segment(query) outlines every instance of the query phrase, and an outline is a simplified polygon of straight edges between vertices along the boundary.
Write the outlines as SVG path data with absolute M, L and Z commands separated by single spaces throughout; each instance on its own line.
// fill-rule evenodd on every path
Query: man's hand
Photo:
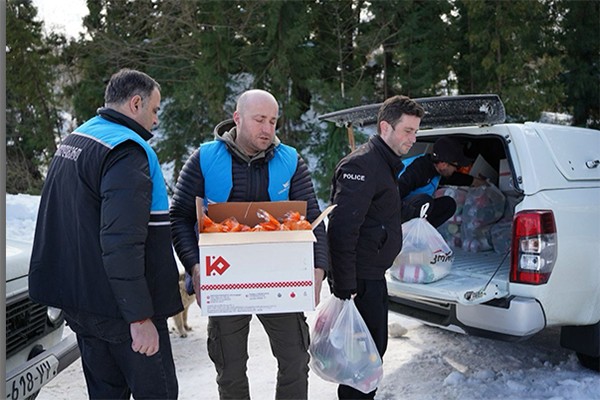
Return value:
M 192 283 L 196 297 L 196 299 L 198 306 L 201 306 L 200 287 L 200 265 L 198 264 L 193 265 Z
M 476 187 L 478 187 L 487 183 L 487 178 L 486 178 L 482 175 L 478 176 L 480 177 L 474 177 L 473 182 L 471 186 Z
M 139 322 L 134 322 L 130 324 L 130 331 L 132 339 L 132 350 L 141 354 L 145 354 L 147 356 L 151 356 L 155 354 L 159 351 L 159 338 L 157 330 L 151 319 L 147 319 Z
M 325 271 L 321 268 L 315 268 L 314 272 L 315 294 L 315 308 L 320 302 L 320 295 L 322 288 L 322 283 L 325 275 Z
M 338 298 L 342 300 L 348 300 L 352 297 L 355 292 L 356 291 L 341 289 L 336 289 L 334 286 L 333 291 L 333 295 Z

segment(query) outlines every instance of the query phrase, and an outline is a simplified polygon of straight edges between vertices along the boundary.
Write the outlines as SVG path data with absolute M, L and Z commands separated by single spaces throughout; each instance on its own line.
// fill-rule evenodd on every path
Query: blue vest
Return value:
M 112 148 L 128 140 L 136 141 L 145 151 L 148 159 L 150 175 L 152 182 L 152 193 L 151 212 L 154 213 L 168 212 L 169 208 L 168 196 L 164 179 L 156 153 L 154 151 L 147 142 L 131 129 L 125 126 L 111 122 L 99 116 L 96 116 L 85 123 L 78 128 L 75 133 L 93 137 L 99 141 Z
M 437 174 L 436 176 L 431 179 L 429 183 L 421 187 L 415 189 L 408 194 L 404 199 L 408 199 L 413 196 L 419 194 L 426 194 L 432 197 L 434 193 L 438 186 L 441 179 L 441 175 Z M 418 158 L 422 157 L 426 154 L 420 154 L 415 156 L 402 160 L 404 167 L 402 171 L 398 175 L 399 178 L 406 170 L 408 166 Z
M 205 205 L 210 203 L 227 202 L 233 186 L 232 167 L 232 157 L 223 141 L 211 141 L 201 145 L 200 166 L 205 182 L 205 195 L 204 201 Z M 268 192 L 271 201 L 281 201 L 288 200 L 291 181 L 297 167 L 297 153 L 294 148 L 283 144 L 280 144 L 274 148 L 274 157 L 268 162 L 269 180 Z

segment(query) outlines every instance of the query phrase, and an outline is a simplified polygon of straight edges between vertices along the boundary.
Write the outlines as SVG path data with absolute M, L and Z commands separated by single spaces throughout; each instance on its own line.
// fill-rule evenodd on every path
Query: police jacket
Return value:
M 337 205 L 329 215 L 328 236 L 331 258 L 331 273 L 334 289 L 346 291 L 357 289 L 356 278 L 365 279 L 383 279 L 385 271 L 391 266 L 402 245 L 402 237 L 400 213 L 400 199 L 396 178 L 403 165 L 400 157 L 393 152 L 378 134 L 353 152 L 341 160 L 336 168 L 332 183 L 331 203 Z
M 250 158 L 235 145 L 236 129 L 232 120 L 226 120 L 216 126 L 214 131 L 215 141 L 204 144 L 189 157 L 181 171 L 174 193 L 170 211 L 174 247 L 187 272 L 191 274 L 193 266 L 199 262 L 199 253 L 196 232 L 196 213 L 195 198 L 199 197 L 218 202 L 240 202 L 286 200 L 299 200 L 307 202 L 307 220 L 312 222 L 319 216 L 320 212 L 307 166 L 298 153 L 289 146 L 279 149 L 282 145 L 276 137 L 276 142 L 265 151 Z M 314 245 L 314 266 L 327 270 L 329 265 L 327 244 L 324 224 L 320 224 L 315 231 L 317 241 Z M 273 182 L 285 181 L 288 173 L 291 177 L 287 190 L 278 195 Z M 273 164 L 286 168 L 292 167 L 290 171 L 278 171 L 274 177 Z M 213 170 L 206 175 L 206 165 L 213 165 Z M 228 153 L 224 156 L 221 151 L 214 152 L 213 146 Z M 214 176 L 222 176 L 222 170 L 226 171 L 224 180 Z M 215 154 L 226 157 L 216 161 Z M 202 160 L 203 156 L 211 156 L 210 160 Z M 293 155 L 292 163 L 288 158 Z
M 151 317 L 168 317 L 182 310 L 178 286 L 178 271 L 172 251 L 166 189 L 156 154 L 146 142 L 152 135 L 135 121 L 111 109 L 100 109 L 99 114 L 79 127 L 65 139 L 58 149 L 51 163 L 41 197 L 29 274 L 29 294 L 34 301 L 64 309 L 122 319 L 129 323 Z
M 432 197 L 439 184 L 462 186 L 470 186 L 473 182 L 473 177 L 469 175 L 456 172 L 451 176 L 447 178 L 440 175 L 435 168 L 431 154 L 423 154 L 404 161 L 406 166 L 398 178 L 398 185 L 402 199 L 407 199 L 416 194 L 423 193 Z

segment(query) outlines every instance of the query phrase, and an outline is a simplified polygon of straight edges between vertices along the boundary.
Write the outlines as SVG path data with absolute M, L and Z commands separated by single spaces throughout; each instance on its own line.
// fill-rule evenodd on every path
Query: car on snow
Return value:
M 6 396 L 6 400 L 34 399 L 42 388 L 68 366 L 79 358 L 80 354 L 74 333 L 63 337 L 65 321 L 61 310 L 35 303 L 28 297 L 28 274 L 32 243 L 13 239 L 6 239 Z

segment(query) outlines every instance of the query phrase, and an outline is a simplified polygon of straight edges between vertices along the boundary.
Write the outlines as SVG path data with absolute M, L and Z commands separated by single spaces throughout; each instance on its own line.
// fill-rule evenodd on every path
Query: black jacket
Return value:
M 426 154 L 414 160 L 406 169 L 398 179 L 398 184 L 401 198 L 405 198 L 414 190 L 428 184 L 435 177 L 439 175 L 434 165 L 431 154 Z M 442 177 L 439 184 L 444 185 L 469 186 L 473 183 L 473 176 L 456 172 L 448 178 Z
M 174 247 L 187 272 L 191 274 L 193 265 L 199 263 L 199 252 L 195 226 L 197 219 L 195 201 L 196 197 L 204 198 L 204 179 L 200 166 L 201 148 L 198 148 L 189 158 L 182 169 L 176 185 L 171 206 L 171 223 Z M 228 201 L 233 202 L 266 201 L 270 200 L 268 192 L 268 162 L 273 156 L 273 146 L 253 158 L 249 158 L 238 150 L 233 141 L 236 135 L 235 126 L 230 119 L 217 125 L 214 132 L 216 138 L 225 142 L 229 151 L 232 155 L 232 172 L 233 186 Z M 290 185 L 289 199 L 307 201 L 307 220 L 313 221 L 319 216 L 320 211 L 308 169 L 302 158 L 298 155 L 298 163 Z M 328 253 L 324 224 L 322 223 L 314 230 L 317 241 L 314 246 L 314 266 L 327 271 L 329 266 Z
M 331 273 L 334 289 L 346 291 L 356 289 L 356 279 L 381 279 L 401 249 L 402 237 L 400 214 L 400 200 L 396 178 L 403 165 L 400 157 L 391 150 L 379 135 L 373 137 L 365 144 L 341 160 L 336 169 L 332 185 L 331 203 L 338 205 L 329 216 L 328 235 L 331 258 Z
M 151 317 L 168 317 L 182 310 L 178 286 L 178 272 L 172 249 L 166 203 L 162 213 L 151 213 L 153 183 L 150 176 L 148 155 L 139 143 L 129 139 L 114 146 L 88 134 L 80 127 L 64 140 L 52 161 L 41 196 L 29 276 L 29 294 L 34 301 L 72 311 L 77 311 L 131 322 Z M 113 110 L 103 108 L 99 113 L 104 120 L 102 129 L 109 134 L 124 126 L 147 141 L 152 135 L 133 120 Z M 154 190 L 162 190 L 166 196 L 166 189 L 162 187 Z

